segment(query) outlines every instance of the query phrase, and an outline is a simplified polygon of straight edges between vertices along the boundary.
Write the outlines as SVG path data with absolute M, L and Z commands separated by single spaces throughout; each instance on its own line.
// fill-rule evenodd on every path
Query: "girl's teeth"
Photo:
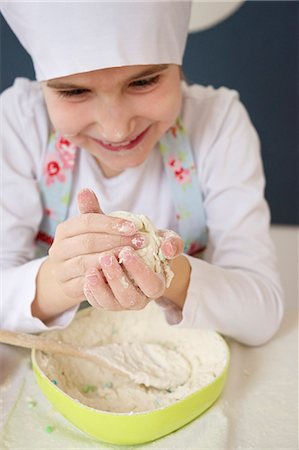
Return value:
M 123 143 L 119 144 L 110 144 L 112 143 L 105 141 L 101 141 L 106 145 L 110 145 L 117 148 L 117 147 L 121 147 L 129 144 L 132 141 L 127 141 Z

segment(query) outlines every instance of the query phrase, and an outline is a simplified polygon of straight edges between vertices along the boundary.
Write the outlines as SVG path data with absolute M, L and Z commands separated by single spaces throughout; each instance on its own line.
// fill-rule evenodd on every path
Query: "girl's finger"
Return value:
M 145 307 L 148 302 L 148 300 L 144 294 L 134 285 L 122 268 L 117 259 L 112 253 L 107 253 L 102 255 L 101 255 L 99 259 L 101 268 L 106 279 L 116 299 L 121 306 L 125 309 L 141 309 Z
M 85 188 L 78 193 L 77 198 L 77 202 L 79 211 L 81 214 L 92 213 L 97 213 L 104 214 L 100 207 L 99 202 L 96 195 L 91 189 Z
M 125 268 L 129 275 L 134 280 L 136 284 L 144 294 L 146 297 L 155 299 L 160 297 L 163 293 L 165 289 L 165 281 L 163 275 L 155 273 L 131 247 L 124 247 L 119 254 L 119 260 Z
M 59 240 L 87 233 L 105 233 L 115 235 L 133 236 L 137 231 L 135 224 L 128 220 L 97 213 L 86 213 L 75 217 L 68 219 L 57 226 L 55 237 Z
M 109 285 L 106 280 L 101 270 L 94 268 L 87 272 L 84 281 L 84 292 L 86 292 L 88 296 L 87 300 L 91 303 L 90 304 L 96 308 L 101 308 L 114 311 L 121 310 L 122 308 L 117 301 L 114 296 Z
M 100 268 L 99 259 L 100 253 L 90 253 L 92 254 L 79 255 L 61 262 L 55 265 L 55 275 L 57 279 L 61 283 L 66 282 L 74 278 L 80 277 L 84 277 L 87 271 L 94 268 Z M 119 253 L 123 247 L 117 247 L 113 249 L 111 251 L 117 258 Z
M 171 230 L 167 230 L 160 232 L 160 235 L 163 239 L 161 246 L 161 250 L 166 259 L 173 259 L 180 255 L 182 252 L 183 254 L 184 247 L 184 243 L 180 236 L 176 233 Z
M 91 306 L 95 308 L 96 309 L 100 309 L 102 308 L 100 304 L 98 304 L 94 297 L 92 292 L 88 286 L 84 286 L 84 294 L 85 298 Z
M 127 246 L 131 246 L 136 249 L 144 248 L 148 243 L 148 239 L 145 234 L 139 233 L 131 237 L 116 235 L 110 235 L 103 233 L 89 233 L 87 234 L 82 234 L 59 241 L 55 241 L 49 251 L 49 256 L 58 260 L 65 261 L 69 259 L 74 258 L 80 255 L 85 255 L 105 252 L 116 249 L 119 247 Z

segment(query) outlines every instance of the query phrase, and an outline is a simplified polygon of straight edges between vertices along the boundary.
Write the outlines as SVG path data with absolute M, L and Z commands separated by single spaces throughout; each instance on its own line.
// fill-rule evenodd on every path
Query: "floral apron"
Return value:
M 177 119 L 176 124 L 167 131 L 160 140 L 159 145 L 167 178 L 171 189 L 173 202 L 175 206 L 179 233 L 184 241 L 184 252 L 190 254 L 200 253 L 206 246 L 208 237 L 206 223 L 205 213 L 203 205 L 203 199 L 196 172 L 193 154 L 186 131 L 180 119 Z M 44 212 L 43 219 L 36 240 L 38 247 L 37 255 L 41 256 L 46 254 L 53 241 L 57 225 L 66 219 L 68 211 L 74 169 L 79 148 L 71 143 L 64 137 L 57 133 L 52 133 L 49 140 L 42 176 L 40 182 L 40 188 Z

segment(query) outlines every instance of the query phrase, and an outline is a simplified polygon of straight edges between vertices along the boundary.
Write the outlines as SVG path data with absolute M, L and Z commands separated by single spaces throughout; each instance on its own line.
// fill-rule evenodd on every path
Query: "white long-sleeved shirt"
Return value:
M 199 182 L 204 196 L 204 204 L 209 232 L 209 246 L 204 260 L 188 256 L 192 271 L 188 291 L 179 326 L 211 328 L 223 334 L 250 345 L 259 345 L 269 340 L 278 328 L 283 314 L 283 301 L 273 245 L 269 236 L 269 210 L 264 198 L 264 178 L 258 137 L 236 92 L 225 88 L 216 89 L 196 85 L 189 87 L 182 83 L 183 97 L 181 117 L 188 132 L 196 163 Z M 41 177 L 48 140 L 50 124 L 40 85 L 26 79 L 17 79 L 14 85 L 1 95 L 2 145 L 2 184 L 1 207 L 2 230 L 1 263 L 3 270 L 3 286 L 1 298 L 1 328 L 37 332 L 68 325 L 74 316 L 76 308 L 68 310 L 50 323 L 45 324 L 31 315 L 31 305 L 35 295 L 35 280 L 43 259 L 34 259 L 34 239 L 42 218 L 42 207 L 38 181 Z M 145 162 L 138 167 L 130 168 L 113 178 L 105 178 L 91 155 L 81 148 L 75 173 L 68 217 L 77 215 L 76 194 L 81 188 L 90 187 L 98 196 L 102 209 L 107 213 L 116 210 L 126 210 L 149 216 L 159 229 L 176 229 L 175 212 L 171 193 L 163 168 L 163 161 L 156 146 Z

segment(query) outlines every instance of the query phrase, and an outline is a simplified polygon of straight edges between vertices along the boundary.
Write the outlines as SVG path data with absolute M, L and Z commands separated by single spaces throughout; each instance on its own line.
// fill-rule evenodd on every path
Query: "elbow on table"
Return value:
M 284 315 L 284 296 L 281 288 L 279 286 L 275 291 L 271 299 L 271 305 L 263 306 L 263 312 L 260 317 L 256 324 L 255 332 L 250 335 L 246 340 L 242 340 L 244 344 L 250 346 L 261 346 L 267 343 L 275 336 L 279 329 Z M 269 300 L 268 301 L 270 304 L 270 298 L 266 296 Z

